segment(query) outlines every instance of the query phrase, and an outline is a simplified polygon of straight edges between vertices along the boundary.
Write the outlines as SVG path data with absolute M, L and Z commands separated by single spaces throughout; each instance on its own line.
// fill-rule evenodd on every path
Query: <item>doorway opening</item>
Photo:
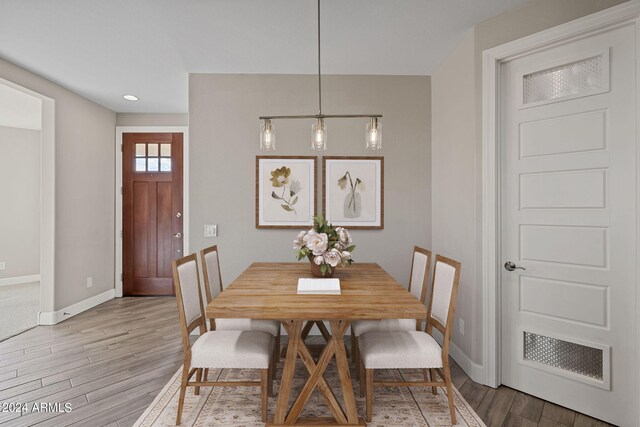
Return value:
M 54 311 L 54 185 L 55 181 L 54 144 L 54 100 L 5 80 L 0 79 L 0 181 L 8 185 L 0 187 L 0 198 L 5 202 L 0 213 L 0 233 L 3 237 L 0 241 L 0 341 L 41 324 L 47 324 L 47 314 Z

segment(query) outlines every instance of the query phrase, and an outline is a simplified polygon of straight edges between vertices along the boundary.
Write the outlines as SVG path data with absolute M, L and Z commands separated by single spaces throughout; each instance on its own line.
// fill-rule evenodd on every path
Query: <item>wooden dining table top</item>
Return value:
M 384 319 L 389 318 L 426 319 L 426 307 L 383 269 L 376 263 L 358 263 L 342 268 L 337 268 L 333 277 L 340 279 L 341 295 L 297 295 L 298 278 L 311 278 L 309 262 L 289 263 L 257 262 L 252 264 L 220 294 L 207 305 L 206 314 L 208 318 L 241 318 L 283 320 L 317 319 L 328 320 Z

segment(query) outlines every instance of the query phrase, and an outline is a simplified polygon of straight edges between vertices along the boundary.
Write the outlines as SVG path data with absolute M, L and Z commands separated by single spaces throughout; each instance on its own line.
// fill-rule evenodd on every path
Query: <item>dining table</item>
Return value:
M 289 337 L 275 412 L 266 426 L 305 425 L 346 425 L 355 426 L 366 425 L 363 418 L 358 416 L 344 339 L 352 321 L 359 320 L 392 319 L 426 319 L 426 307 L 380 266 L 374 263 L 355 263 L 347 267 L 336 269 L 333 277 L 340 280 L 340 295 L 297 294 L 298 279 L 311 277 L 309 263 L 254 262 L 222 292 L 206 306 L 206 315 L 210 318 L 244 318 L 280 321 Z M 317 360 L 312 355 L 303 338 L 305 323 L 323 321 L 329 323 L 330 337 Z M 302 418 L 301 413 L 315 389 L 323 396 L 331 413 L 321 418 Z M 290 406 L 296 361 L 299 357 L 308 372 L 307 380 Z M 342 396 L 342 403 L 338 398 L 324 377 L 328 364 L 335 359 Z

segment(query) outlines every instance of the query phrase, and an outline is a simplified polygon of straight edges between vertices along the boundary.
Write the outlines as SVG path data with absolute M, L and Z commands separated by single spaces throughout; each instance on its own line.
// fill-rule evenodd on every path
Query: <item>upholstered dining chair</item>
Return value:
M 270 368 L 274 342 L 273 336 L 265 332 L 255 331 L 207 331 L 196 256 L 192 254 L 173 262 L 173 276 L 184 350 L 184 362 L 176 421 L 176 425 L 180 425 L 187 387 L 194 387 L 194 394 L 198 395 L 202 386 L 261 386 L 262 421 L 266 423 L 268 396 L 272 390 L 273 372 Z M 256 369 L 260 371 L 260 381 L 237 381 L 229 382 L 207 381 L 207 369 L 237 369 Z M 200 335 L 195 342 L 191 345 L 190 334 L 194 329 L 199 329 Z M 195 373 L 195 381 L 191 380 Z
M 275 366 L 280 357 L 280 337 L 281 333 L 280 322 L 271 320 L 263 320 L 236 318 L 221 318 L 217 319 L 210 319 L 210 330 L 232 330 L 259 331 L 268 333 L 275 337 L 274 355 L 273 362 Z M 201 249 L 200 253 L 207 303 L 208 304 L 223 290 L 217 245 Z
M 358 337 L 367 332 L 376 331 L 403 331 L 420 330 L 422 321 L 410 319 L 385 319 L 383 320 L 362 320 L 353 322 L 351 329 L 351 351 L 353 363 L 358 363 L 359 359 L 358 354 Z M 426 297 L 427 281 L 432 255 L 431 251 L 414 245 L 409 286 L 408 291 L 424 304 Z M 361 372 L 358 368 L 355 373 L 359 380 Z
M 427 319 L 425 331 L 373 331 L 363 334 L 359 339 L 360 363 L 365 372 L 366 395 L 366 418 L 369 423 L 372 417 L 373 387 L 388 386 L 415 386 L 432 387 L 432 393 L 437 394 L 437 386 L 445 386 L 447 395 L 452 426 L 456 423 L 450 368 L 448 359 L 461 264 L 458 262 L 436 254 L 431 297 L 427 312 Z M 411 382 L 396 382 L 374 381 L 374 369 L 411 369 L 423 369 L 423 381 Z M 432 336 L 433 327 L 443 334 L 443 343 L 442 348 Z M 437 381 L 435 374 L 436 370 L 444 381 Z

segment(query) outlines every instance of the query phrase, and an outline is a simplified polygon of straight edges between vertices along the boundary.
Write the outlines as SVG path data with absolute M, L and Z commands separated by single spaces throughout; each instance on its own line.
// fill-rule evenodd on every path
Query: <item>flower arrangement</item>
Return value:
M 330 224 L 320 215 L 314 218 L 314 225 L 309 231 L 301 231 L 293 242 L 293 249 L 297 251 L 297 259 L 301 260 L 306 257 L 312 264 L 312 274 L 314 271 L 314 265 L 319 267 L 320 277 L 328 277 L 332 275 L 334 268 L 340 265 L 345 266 L 354 262 L 352 258 L 352 253 L 355 248 L 350 234 L 344 227 L 334 227 Z

